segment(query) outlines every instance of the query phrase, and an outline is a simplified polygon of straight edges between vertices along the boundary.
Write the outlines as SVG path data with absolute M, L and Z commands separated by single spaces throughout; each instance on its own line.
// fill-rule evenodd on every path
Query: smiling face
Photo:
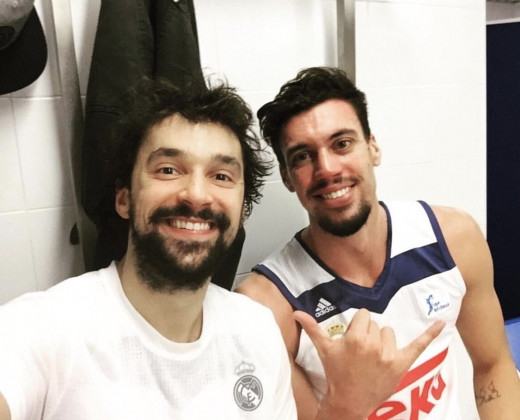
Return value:
M 374 137 L 365 140 L 362 128 L 354 108 L 346 100 L 330 99 L 291 118 L 283 130 L 282 152 L 285 164 L 281 169 L 282 179 L 289 190 L 297 193 L 299 199 L 309 215 L 311 229 L 317 228 L 337 236 L 347 236 L 356 232 L 364 225 L 372 208 L 377 202 L 375 191 L 376 187 L 375 176 L 373 167 L 380 164 L 380 151 Z
M 204 284 L 215 270 L 235 236 L 242 221 L 244 194 L 243 163 L 240 142 L 229 129 L 214 123 L 192 123 L 177 114 L 166 119 L 152 128 L 141 146 L 132 172 L 131 189 L 124 188 L 118 191 L 116 199 L 116 209 L 121 216 L 130 219 L 130 237 L 127 258 L 134 258 L 139 276 L 153 289 L 174 291 L 180 289 L 195 290 Z

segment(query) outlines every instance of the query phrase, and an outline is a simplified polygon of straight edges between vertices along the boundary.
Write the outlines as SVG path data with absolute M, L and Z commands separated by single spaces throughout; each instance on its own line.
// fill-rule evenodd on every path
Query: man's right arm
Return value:
M 292 368 L 292 385 L 297 407 L 299 420 L 352 420 L 365 419 L 375 408 L 392 394 L 400 380 L 420 354 L 440 332 L 444 326 L 441 322 L 434 324 L 405 348 L 397 349 L 393 330 L 387 327 L 380 329 L 370 318 L 369 311 L 359 310 L 350 323 L 344 336 L 338 340 L 332 339 L 321 329 L 312 316 L 300 311 L 295 312 L 276 286 L 265 277 L 257 273 L 253 273 L 235 290 L 248 296 L 271 309 L 279 326 L 287 348 Z M 299 324 L 303 327 L 316 348 L 324 368 L 328 387 L 326 394 L 321 402 L 316 399 L 306 374 L 295 362 L 298 350 L 301 328 Z
M 0 420 L 11 420 L 10 410 L 5 399 L 1 393 L 0 395 Z

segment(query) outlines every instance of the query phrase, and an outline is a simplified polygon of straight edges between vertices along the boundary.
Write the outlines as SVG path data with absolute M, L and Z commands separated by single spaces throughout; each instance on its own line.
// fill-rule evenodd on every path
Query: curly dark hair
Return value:
M 150 129 L 172 115 L 177 114 L 193 123 L 217 123 L 230 129 L 240 141 L 244 166 L 244 214 L 246 218 L 251 214 L 253 203 L 258 203 L 262 195 L 260 191 L 264 183 L 264 177 L 270 173 L 273 163 L 262 159 L 263 149 L 257 136 L 252 129 L 253 119 L 252 111 L 242 98 L 237 94 L 235 89 L 222 82 L 217 86 L 201 89 L 187 87 L 181 89 L 164 80 L 151 80 L 145 77 L 127 95 L 127 110 L 119 122 L 115 132 L 115 137 L 118 144 L 119 163 L 116 169 L 116 189 L 131 188 L 131 177 L 139 149 L 149 133 Z
M 326 67 L 312 67 L 300 71 L 296 77 L 283 85 L 273 101 L 267 103 L 260 108 L 257 113 L 261 131 L 265 140 L 273 149 L 280 165 L 285 166 L 280 143 L 286 125 L 292 117 L 330 99 L 341 99 L 351 104 L 355 110 L 361 124 L 364 136 L 368 140 L 371 133 L 368 121 L 368 114 L 365 94 L 356 87 L 341 69 Z

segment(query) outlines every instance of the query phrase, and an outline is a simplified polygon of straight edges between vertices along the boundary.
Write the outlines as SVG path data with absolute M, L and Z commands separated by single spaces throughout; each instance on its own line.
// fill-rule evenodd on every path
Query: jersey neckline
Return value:
M 303 240 L 301 235 L 305 228 L 297 232 L 294 236 L 298 243 L 312 260 L 335 279 L 340 280 L 347 288 L 364 294 L 368 292 L 375 293 L 383 286 L 387 279 L 390 267 L 390 261 L 392 241 L 392 222 L 390 213 L 387 206 L 383 201 L 378 201 L 379 205 L 384 209 L 387 217 L 387 236 L 386 251 L 384 267 L 373 286 L 369 287 L 358 285 L 340 276 L 329 267 L 311 250 Z

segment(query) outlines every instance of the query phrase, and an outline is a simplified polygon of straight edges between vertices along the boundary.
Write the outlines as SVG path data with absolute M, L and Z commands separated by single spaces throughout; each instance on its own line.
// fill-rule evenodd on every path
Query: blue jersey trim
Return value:
M 446 244 L 445 239 L 437 219 L 430 206 L 426 202 L 418 200 L 426 212 L 428 216 L 433 229 L 440 247 L 441 247 L 443 253 L 445 258 L 448 263 L 454 266 L 455 264 Z
M 392 243 L 392 221 L 390 213 L 387 206 L 381 201 L 379 203 L 385 211 L 387 216 L 387 244 L 385 262 L 383 269 L 375 284 L 370 288 L 364 287 L 351 282 L 347 279 L 342 278 L 325 264 L 305 243 L 301 237 L 303 229 L 295 234 L 295 238 L 306 252 L 319 266 L 333 277 L 344 283 L 347 288 L 354 292 L 357 292 L 361 294 L 365 294 L 367 290 L 378 290 L 383 287 L 383 285 L 388 277 L 388 272 L 390 264 L 391 247 Z
M 278 276 L 263 264 L 257 264 L 251 269 L 263 275 L 273 282 L 295 310 L 299 310 L 306 311 L 305 307 L 301 305 L 298 299 L 292 295 L 283 282 Z
M 337 313 L 341 313 L 351 308 L 365 308 L 374 313 L 383 313 L 393 296 L 403 287 L 421 280 L 430 276 L 450 270 L 455 266 L 447 262 L 440 247 L 436 243 L 408 251 L 393 258 L 390 263 L 387 275 L 391 281 L 379 282 L 372 288 L 366 288 L 358 286 L 354 289 L 352 284 L 338 278 L 326 283 L 321 284 L 301 294 L 297 299 L 305 308 L 306 312 L 313 314 L 319 299 L 323 297 L 336 306 L 337 311 L 331 312 L 320 318 L 320 322 Z

